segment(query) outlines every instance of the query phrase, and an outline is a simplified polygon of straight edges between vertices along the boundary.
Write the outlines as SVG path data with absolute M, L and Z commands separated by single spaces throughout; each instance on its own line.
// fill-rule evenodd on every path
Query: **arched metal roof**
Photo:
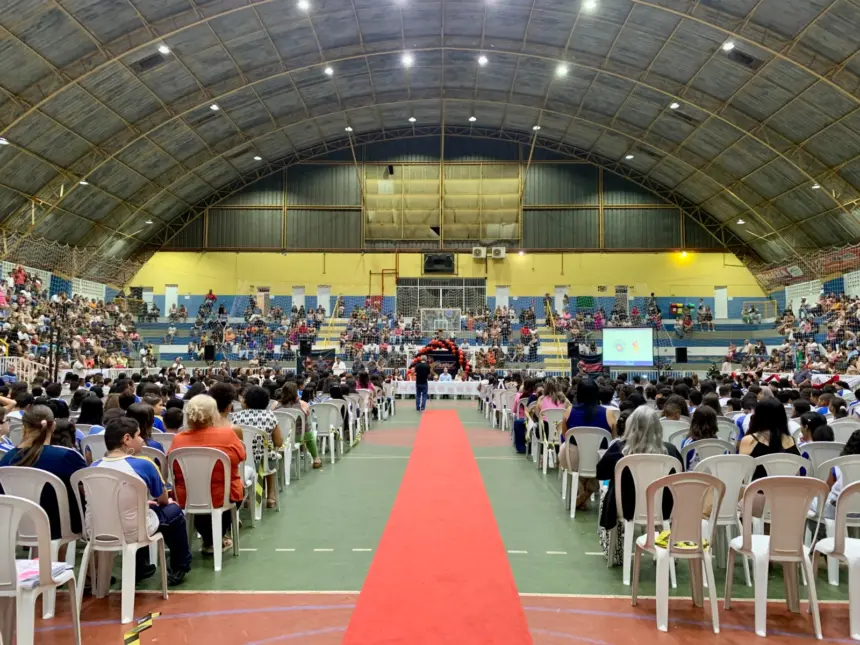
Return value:
M 123 257 L 162 239 L 187 212 L 267 165 L 360 135 L 428 126 L 473 127 L 539 138 L 539 145 L 559 144 L 628 166 L 637 176 L 665 187 L 701 209 L 765 261 L 801 258 L 804 249 L 860 240 L 860 38 L 859 0 L 108 0 L 0 0 L 0 135 L 10 145 L 0 145 L 0 209 L 5 227 Z

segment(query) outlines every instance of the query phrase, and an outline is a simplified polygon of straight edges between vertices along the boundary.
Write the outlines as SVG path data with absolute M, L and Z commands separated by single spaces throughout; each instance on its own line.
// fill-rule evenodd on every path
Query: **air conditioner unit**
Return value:
M 475 259 L 485 259 L 487 256 L 487 249 L 484 247 L 472 247 L 472 257 Z
M 506 247 L 491 247 L 491 255 L 493 259 L 504 259 L 506 256 Z

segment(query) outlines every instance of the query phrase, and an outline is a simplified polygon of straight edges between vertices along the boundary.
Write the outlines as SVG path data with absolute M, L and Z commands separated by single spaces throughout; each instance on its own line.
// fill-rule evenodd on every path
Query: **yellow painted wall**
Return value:
M 653 291 L 660 296 L 712 296 L 714 286 L 728 286 L 728 297 L 761 297 L 765 295 L 750 272 L 733 254 L 687 252 L 686 256 L 677 253 L 555 253 L 509 254 L 505 260 L 473 260 L 469 254 L 457 254 L 457 278 L 487 278 L 488 295 L 494 295 L 496 285 L 509 285 L 511 296 L 532 296 L 553 290 L 553 286 L 568 285 L 570 295 L 598 295 L 597 287 L 604 284 L 612 294 L 615 285 L 633 285 L 635 295 L 644 296 Z M 155 294 L 164 294 L 165 284 L 178 284 L 180 295 L 205 294 L 211 287 L 218 294 L 230 295 L 245 294 L 252 285 L 270 287 L 272 294 L 289 295 L 293 286 L 304 286 L 309 294 L 315 293 L 317 285 L 331 285 L 333 295 L 366 295 L 369 287 L 369 273 L 395 268 L 395 253 L 245 253 L 211 252 L 199 253 L 159 252 L 149 261 L 131 282 L 132 286 L 152 287 Z M 399 257 L 400 277 L 421 277 L 422 253 L 401 253 Z M 376 274 L 370 283 L 370 291 L 377 295 L 383 292 L 381 278 Z M 394 295 L 394 279 L 386 277 L 384 295 Z

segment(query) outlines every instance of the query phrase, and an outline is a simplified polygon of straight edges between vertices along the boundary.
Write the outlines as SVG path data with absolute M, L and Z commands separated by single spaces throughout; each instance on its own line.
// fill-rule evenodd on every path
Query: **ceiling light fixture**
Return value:
M 211 104 L 210 106 L 210 110 L 215 111 L 219 111 L 220 109 L 220 107 L 216 104 Z
M 519 256 L 524 256 L 525 254 L 526 253 L 522 250 L 521 249 L 518 253 Z
M 407 68 L 412 66 L 414 62 L 414 57 L 409 52 L 403 54 L 402 59 L 402 64 Z
M 680 103 L 676 102 L 672 102 L 669 106 L 669 108 L 673 110 L 678 110 L 676 109 L 680 108 Z
M 729 40 L 722 44 L 722 47 L 723 51 L 729 52 L 735 48 L 735 44 L 733 41 Z
M 254 156 L 254 160 L 257 161 L 262 161 L 262 157 L 260 156 Z
M 158 52 L 163 55 L 166 55 L 170 53 L 170 49 L 165 45 L 163 44 L 158 47 Z
M 307 0 L 298 0 L 297 5 L 300 10 L 304 11 L 308 11 L 310 8 L 310 2 Z
M 477 120 L 475 116 L 470 116 L 468 120 L 470 121 L 468 122 L 475 122 Z
M 145 221 L 146 224 L 149 225 L 153 224 L 153 220 L 150 219 Z
M 541 128 L 541 126 L 539 125 L 534 125 L 532 129 L 535 131 L 539 131 Z
M 746 222 L 741 218 L 740 217 L 737 221 L 737 225 L 744 225 Z
M 410 116 L 408 120 L 410 123 L 414 123 L 418 120 L 413 116 Z
M 480 66 L 485 66 L 488 62 L 488 58 L 484 55 L 480 55 L 478 59 L 478 62 Z
M 820 185 L 817 183 L 816 183 L 812 185 L 812 189 L 815 190 L 820 189 Z
M 354 129 L 350 126 L 346 126 L 345 129 L 346 132 L 352 132 L 353 130 Z
M 585 0 L 582 5 L 582 9 L 586 11 L 594 11 L 597 7 L 597 0 Z
M 334 72 L 333 68 L 331 67 L 326 67 L 324 71 L 324 73 L 328 76 L 332 76 Z
M 686 258 L 687 257 L 687 253 L 686 251 L 682 251 L 680 255 L 681 255 L 682 258 Z
M 635 157 L 634 156 L 633 154 L 629 154 L 625 156 L 626 161 L 627 160 L 631 160 Z
M 556 69 L 556 77 L 563 77 L 567 75 L 568 71 L 568 66 L 564 63 L 560 63 Z
M 79 185 L 86 186 L 90 184 L 85 180 L 80 180 L 79 183 Z
M 0 145 L 9 145 L 9 141 L 6 138 L 0 137 Z

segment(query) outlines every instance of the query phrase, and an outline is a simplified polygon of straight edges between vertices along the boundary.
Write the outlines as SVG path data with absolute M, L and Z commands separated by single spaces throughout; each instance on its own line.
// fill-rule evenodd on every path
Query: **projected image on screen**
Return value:
M 603 333 L 603 364 L 607 366 L 642 367 L 654 366 L 653 333 L 652 328 L 604 328 Z

